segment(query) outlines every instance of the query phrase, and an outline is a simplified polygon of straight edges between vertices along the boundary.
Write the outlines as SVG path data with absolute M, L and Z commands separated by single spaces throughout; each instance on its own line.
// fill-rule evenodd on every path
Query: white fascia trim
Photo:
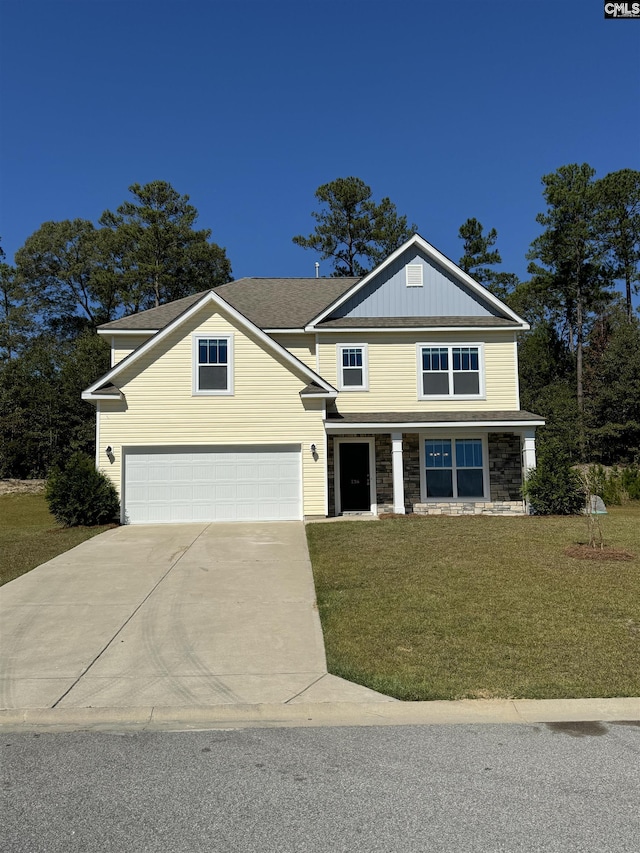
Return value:
M 303 394 L 300 392 L 301 399 L 336 399 L 338 395 L 338 391 L 334 392 L 331 392 L 307 394 Z
M 305 334 L 305 329 L 301 327 L 299 328 L 266 328 L 262 331 L 270 335 L 273 334 Z
M 102 329 L 98 328 L 97 331 L 98 335 L 105 336 L 119 336 L 146 335 L 144 334 L 153 335 L 157 333 L 159 329 L 138 329 Z
M 102 400 L 106 401 L 121 400 L 125 398 L 121 390 L 118 395 L 112 394 L 101 394 L 97 392 L 91 392 L 89 389 L 82 392 L 81 399 L 87 401 L 98 401 Z
M 420 430 L 459 428 L 469 430 L 491 428 L 506 428 L 514 430 L 522 428 L 543 426 L 547 423 L 543 420 L 527 421 L 468 421 L 460 422 L 452 421 L 430 422 L 419 421 L 415 422 L 373 423 L 369 422 L 359 423 L 337 423 L 332 420 L 325 420 L 325 428 L 328 433 L 337 433 L 354 431 L 361 432 L 369 431 L 370 432 Z
M 497 332 L 530 330 L 530 325 L 524 322 L 518 327 L 484 326 L 401 326 L 395 326 L 341 327 L 319 328 L 308 326 L 302 331 L 337 335 L 336 334 L 392 332 L 447 332 L 451 333 L 460 332 L 468 333 L 483 332 Z
M 417 233 L 413 236 L 333 303 L 324 310 L 308 324 L 308 328 L 312 328 L 324 319 L 337 308 L 366 285 L 383 270 L 392 263 L 403 253 L 412 246 L 418 247 L 428 256 L 447 270 L 456 278 L 482 298 L 518 323 L 523 324 L 523 328 L 528 329 L 529 325 L 505 304 L 461 269 L 452 261 L 436 249 Z
M 337 390 L 305 364 L 280 345 L 213 291 L 209 291 L 200 299 L 178 317 L 146 341 L 87 389 L 85 393 L 92 394 L 102 385 L 110 381 L 148 352 L 151 348 L 171 334 L 178 327 L 188 320 L 209 302 L 213 303 L 216 307 L 235 321 L 239 327 L 248 331 L 268 349 L 275 353 L 310 380 L 318 384 L 329 392 L 337 392 Z

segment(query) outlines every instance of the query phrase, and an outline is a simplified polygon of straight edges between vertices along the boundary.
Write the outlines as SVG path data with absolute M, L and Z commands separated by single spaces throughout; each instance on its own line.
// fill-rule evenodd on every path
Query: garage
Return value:
M 124 485 L 123 494 L 124 520 L 129 523 L 142 523 L 258 521 L 302 520 L 301 469 L 301 446 L 255 446 L 131 448 L 124 452 Z

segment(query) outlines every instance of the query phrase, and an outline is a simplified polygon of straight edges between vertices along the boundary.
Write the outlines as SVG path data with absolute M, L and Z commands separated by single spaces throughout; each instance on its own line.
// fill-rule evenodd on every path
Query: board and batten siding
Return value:
M 304 375 L 295 375 L 285 361 L 265 350 L 260 342 L 240 329 L 210 306 L 205 306 L 121 373 L 114 381 L 125 395 L 125 401 L 99 401 L 99 443 L 98 458 L 101 470 L 110 477 L 120 492 L 122 472 L 123 448 L 146 446 L 168 447 L 173 446 L 268 445 L 297 444 L 302 448 L 303 510 L 305 515 L 325 515 L 325 443 L 322 400 L 301 400 L 299 392 L 309 381 Z M 193 333 L 215 334 L 234 334 L 234 394 L 193 396 L 192 391 Z M 106 455 L 106 446 L 113 448 L 114 462 L 110 464 Z M 317 459 L 308 451 L 311 443 L 317 446 Z
M 412 248 L 404 253 L 332 313 L 330 317 L 382 317 L 491 316 L 498 313 L 491 306 L 442 267 L 426 257 L 423 253 Z M 409 264 L 422 266 L 424 284 L 419 287 L 406 287 L 406 266 Z
M 320 338 L 319 353 L 320 373 L 330 384 L 338 383 L 337 368 L 337 343 L 368 343 L 369 391 L 343 391 L 338 394 L 337 406 L 340 412 L 464 411 L 515 410 L 519 408 L 516 356 L 514 332 L 492 332 L 484 333 L 456 332 L 380 333 L 373 336 L 366 333 L 349 334 L 344 332 L 338 336 L 323 334 Z M 456 398 L 432 400 L 418 398 L 418 368 L 417 343 L 452 344 L 484 344 L 485 386 L 485 398 L 474 400 Z

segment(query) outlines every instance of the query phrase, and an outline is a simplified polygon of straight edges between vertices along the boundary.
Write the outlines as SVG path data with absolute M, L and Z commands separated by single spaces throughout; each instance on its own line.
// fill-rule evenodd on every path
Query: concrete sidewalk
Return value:
M 0 708 L 6 710 L 208 706 L 222 704 L 283 703 L 305 701 L 395 701 L 327 674 L 323 642 L 303 524 L 292 522 L 265 524 L 199 524 L 127 526 L 105 532 L 0 588 Z

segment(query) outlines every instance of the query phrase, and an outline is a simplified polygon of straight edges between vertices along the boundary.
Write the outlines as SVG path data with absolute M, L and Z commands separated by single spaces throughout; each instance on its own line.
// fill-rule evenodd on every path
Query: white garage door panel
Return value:
M 300 449 L 291 447 L 272 448 L 218 448 L 214 450 L 188 450 L 128 451 L 125 456 L 125 476 L 124 499 L 127 520 L 131 523 L 255 520 L 293 520 L 302 518 Z

